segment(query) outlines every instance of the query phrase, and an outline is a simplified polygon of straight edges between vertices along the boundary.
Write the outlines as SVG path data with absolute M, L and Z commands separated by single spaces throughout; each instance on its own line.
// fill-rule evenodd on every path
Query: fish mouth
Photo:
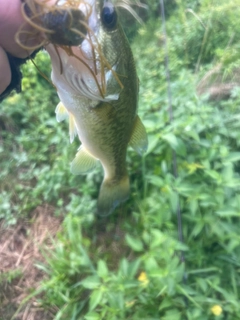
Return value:
M 50 55 L 52 64 L 52 81 L 56 88 L 62 87 L 76 95 L 100 101 L 106 101 L 117 100 L 121 91 L 123 86 L 116 72 L 116 65 L 110 64 L 104 55 L 100 37 L 101 30 L 101 4 L 103 0 L 56 0 L 56 4 L 53 7 L 47 6 L 47 0 L 41 5 L 37 0 L 24 0 L 25 16 L 25 20 L 44 34 L 45 38 L 42 44 L 46 49 Z
M 99 3 L 95 1 L 82 1 L 78 7 L 79 12 L 80 11 L 83 18 L 82 24 L 86 27 L 87 32 L 79 45 L 70 47 L 54 45 L 54 43 L 47 45 L 46 48 L 51 57 L 53 70 L 52 77 L 54 83 L 58 88 L 59 79 L 60 79 L 62 87 L 65 86 L 66 90 L 70 90 L 76 95 L 82 96 L 92 100 L 103 101 L 108 101 L 117 100 L 123 87 L 116 72 L 116 65 L 111 66 L 103 54 L 101 44 L 98 39 L 98 35 L 100 28 L 100 18 L 97 10 Z
M 121 88 L 118 84 L 113 74 L 116 67 L 114 66 L 109 70 L 96 69 L 94 61 L 91 57 L 86 57 L 86 53 L 82 50 L 81 46 L 69 48 L 70 52 L 67 51 L 67 48 L 63 48 L 50 44 L 45 47 L 51 57 L 52 65 L 52 80 L 54 84 L 58 89 L 58 91 L 62 89 L 76 96 L 83 97 L 91 100 L 107 102 L 114 100 L 118 100 L 121 90 Z M 117 86 L 109 86 L 109 82 L 113 83 L 115 81 Z M 120 88 L 116 91 L 115 87 Z
M 62 46 L 77 46 L 81 44 L 85 37 L 87 33 L 86 15 L 80 10 L 72 8 L 68 10 L 64 9 L 59 9 L 55 11 L 51 11 L 45 14 L 41 18 L 42 23 L 44 28 L 48 30 L 52 30 L 52 32 L 47 32 L 46 36 L 50 43 Z

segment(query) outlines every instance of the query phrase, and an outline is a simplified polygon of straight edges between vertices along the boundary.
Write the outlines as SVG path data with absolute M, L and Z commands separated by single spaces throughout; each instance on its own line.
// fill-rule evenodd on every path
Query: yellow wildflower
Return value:
M 216 316 L 218 316 L 222 314 L 222 307 L 219 305 L 215 305 L 211 308 L 211 312 Z
M 139 281 L 142 282 L 142 285 L 146 285 L 150 282 L 149 281 L 145 272 L 141 272 L 138 278 Z
M 202 169 L 205 167 L 198 163 L 186 163 L 186 166 L 189 172 L 187 173 L 191 174 L 193 173 L 198 169 Z
M 131 300 L 133 301 L 128 301 L 125 303 L 126 307 L 130 308 L 131 307 L 134 305 L 136 300 Z

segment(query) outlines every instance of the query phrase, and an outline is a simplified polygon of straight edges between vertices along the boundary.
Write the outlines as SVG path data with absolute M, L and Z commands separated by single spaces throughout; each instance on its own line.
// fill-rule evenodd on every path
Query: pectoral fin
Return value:
M 58 122 L 62 122 L 63 121 L 69 117 L 69 129 L 70 143 L 72 143 L 74 139 L 77 134 L 77 128 L 74 119 L 73 115 L 69 113 L 61 101 L 60 101 L 55 110 L 56 116 L 56 118 Z
M 83 146 L 81 146 L 74 159 L 72 163 L 71 164 L 71 172 L 76 175 L 83 174 L 85 174 L 89 172 L 93 169 L 94 169 L 98 161 L 98 159 L 97 159 L 90 154 Z
M 133 132 L 130 140 L 129 144 L 134 150 L 140 154 L 142 154 L 145 152 L 146 152 L 148 145 L 148 140 L 146 131 L 144 126 L 139 117 L 140 116 L 136 116 Z
M 72 114 L 69 114 L 69 129 L 70 143 L 72 143 L 73 142 L 75 137 L 77 134 L 77 128 L 75 123 L 74 118 Z
M 67 109 L 66 109 L 61 101 L 60 101 L 57 106 L 55 110 L 56 116 L 56 118 L 58 122 L 62 122 L 64 120 L 68 118 L 68 113 Z

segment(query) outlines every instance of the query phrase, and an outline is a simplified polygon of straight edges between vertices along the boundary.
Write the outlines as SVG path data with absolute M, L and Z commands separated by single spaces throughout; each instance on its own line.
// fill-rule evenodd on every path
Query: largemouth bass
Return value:
M 69 116 L 69 124 L 70 142 L 77 135 L 82 143 L 71 165 L 72 174 L 84 174 L 93 169 L 99 160 L 104 170 L 104 178 L 100 189 L 97 206 L 98 213 L 102 215 L 108 215 L 122 202 L 128 199 L 130 191 L 129 180 L 126 164 L 127 146 L 131 145 L 141 155 L 147 148 L 147 137 L 145 129 L 137 114 L 138 96 L 138 81 L 133 56 L 127 39 L 120 24 L 116 7 L 110 0 L 87 0 L 80 2 L 78 8 L 84 16 L 84 25 L 88 29 L 80 45 L 71 47 L 63 47 L 49 44 L 45 47 L 51 58 L 52 68 L 52 82 L 56 87 L 60 102 L 56 109 L 57 120 L 62 121 Z

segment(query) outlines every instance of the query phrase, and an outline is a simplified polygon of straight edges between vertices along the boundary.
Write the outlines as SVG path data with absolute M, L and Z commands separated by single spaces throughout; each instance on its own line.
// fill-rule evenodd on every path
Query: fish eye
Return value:
M 101 13 L 101 19 L 104 26 L 109 29 L 113 29 L 116 25 L 117 21 L 117 15 L 114 6 L 110 3 L 107 2 L 109 1 L 105 1 L 105 3 Z

